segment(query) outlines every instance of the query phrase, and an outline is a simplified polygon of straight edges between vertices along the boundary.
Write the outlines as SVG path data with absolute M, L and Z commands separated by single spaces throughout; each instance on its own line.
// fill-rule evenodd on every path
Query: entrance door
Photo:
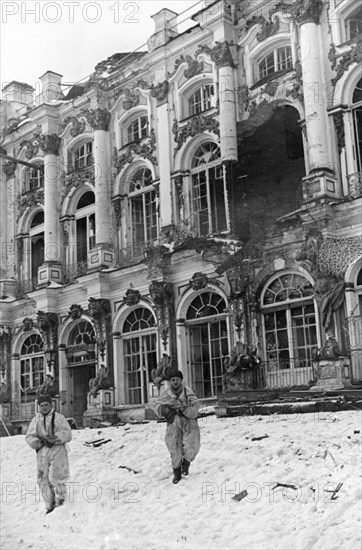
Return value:
M 89 383 L 90 379 L 95 377 L 95 365 L 87 365 L 85 366 L 78 366 L 72 369 L 73 379 L 73 412 L 72 416 L 76 422 L 78 426 L 83 426 L 83 414 L 87 408 L 87 397 L 89 389 Z

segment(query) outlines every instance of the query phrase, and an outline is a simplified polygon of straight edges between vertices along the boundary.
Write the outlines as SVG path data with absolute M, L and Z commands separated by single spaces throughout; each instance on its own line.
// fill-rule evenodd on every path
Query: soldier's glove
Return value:
M 172 424 L 174 420 L 176 413 L 176 411 L 169 406 L 167 405 L 162 405 L 160 409 L 161 415 L 166 419 L 167 423 Z

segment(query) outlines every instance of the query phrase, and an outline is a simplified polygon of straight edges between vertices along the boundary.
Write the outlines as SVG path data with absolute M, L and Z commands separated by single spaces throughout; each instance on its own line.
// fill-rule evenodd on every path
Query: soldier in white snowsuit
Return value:
M 38 403 L 40 411 L 32 420 L 28 428 L 26 435 L 26 441 L 29 446 L 37 452 L 37 481 L 41 491 L 46 507 L 47 513 L 51 512 L 58 505 L 63 504 L 66 496 L 66 482 L 69 477 L 69 468 L 68 453 L 66 447 L 66 443 L 72 440 L 72 434 L 71 429 L 65 417 L 53 410 L 51 396 L 49 395 L 38 396 Z
M 183 375 L 181 371 L 176 371 L 170 379 L 170 387 L 164 391 L 155 403 L 154 409 L 158 417 L 167 419 L 167 427 L 165 439 L 166 445 L 170 453 L 174 472 L 173 483 L 177 483 L 180 481 L 182 474 L 188 475 L 189 471 L 190 462 L 193 461 L 200 449 L 200 432 L 197 419 L 200 404 L 193 391 L 182 383 Z

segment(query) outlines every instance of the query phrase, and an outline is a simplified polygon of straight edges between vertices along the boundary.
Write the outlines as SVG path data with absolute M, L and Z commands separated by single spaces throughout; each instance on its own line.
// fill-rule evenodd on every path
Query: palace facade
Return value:
M 324 0 L 258 3 L 241 0 L 216 0 L 193 15 L 193 27 L 179 34 L 174 11 L 165 8 L 153 16 L 155 29 L 144 52 L 118 53 L 99 63 L 87 81 L 65 88 L 60 75 L 49 70 L 40 78 L 42 88 L 39 94 L 27 83 L 14 81 L 4 86 L 2 99 L 0 328 L 2 417 L 20 428 L 34 413 L 36 390 L 50 373 L 59 388 L 56 406 L 80 425 L 94 417 L 112 419 L 130 411 L 141 411 L 159 390 L 154 375 L 171 366 L 181 369 L 200 399 L 212 402 L 223 389 L 223 375 L 231 357 L 257 366 L 250 388 L 311 387 L 319 362 L 331 360 L 343 366 L 342 375 L 352 385 L 362 381 L 362 9 L 359 1 Z

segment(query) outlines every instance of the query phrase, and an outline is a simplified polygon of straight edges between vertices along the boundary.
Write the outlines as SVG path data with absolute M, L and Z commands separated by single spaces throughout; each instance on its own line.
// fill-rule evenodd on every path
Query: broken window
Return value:
M 292 68 L 293 65 L 291 47 L 289 46 L 283 46 L 278 48 L 271 52 L 267 55 L 260 61 L 258 65 L 259 71 L 259 80 L 275 72 L 283 70 Z
M 212 97 L 214 94 L 214 89 L 213 85 L 209 84 L 205 84 L 192 93 L 188 100 L 188 116 L 196 115 L 212 107 Z
M 124 369 L 126 397 L 127 404 L 144 404 L 148 402 L 148 395 L 151 394 L 150 387 L 152 383 L 151 372 L 157 365 L 156 323 L 152 313 L 148 308 L 140 307 L 131 312 L 127 317 L 123 326 L 123 333 L 124 335 L 123 346 Z
M 353 106 L 354 137 L 355 137 L 355 148 L 357 160 L 357 167 L 358 171 L 362 171 L 362 77 L 358 82 L 354 91 L 352 100 Z
M 192 160 L 192 205 L 195 229 L 198 236 L 204 236 L 219 233 L 228 230 L 226 203 L 227 197 L 224 168 L 221 163 L 221 156 L 219 146 L 213 142 L 206 142 L 197 149 Z
M 148 243 L 153 244 L 158 236 L 158 199 L 156 191 L 152 183 L 152 172 L 147 168 L 142 168 L 135 173 L 132 179 L 129 189 L 130 210 L 131 212 L 130 228 L 132 233 L 132 241 L 133 245 L 137 244 Z

